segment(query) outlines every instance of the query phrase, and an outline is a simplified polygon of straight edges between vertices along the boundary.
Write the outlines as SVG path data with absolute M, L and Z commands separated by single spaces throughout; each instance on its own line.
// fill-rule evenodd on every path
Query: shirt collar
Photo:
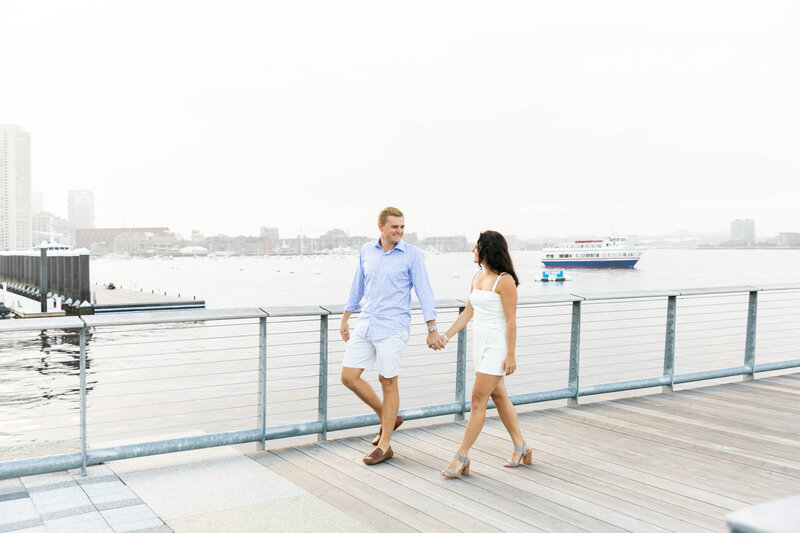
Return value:
M 400 251 L 405 252 L 406 250 L 406 245 L 405 241 L 401 239 L 392 250 L 396 249 Z M 375 247 L 383 251 L 383 247 L 382 247 L 380 238 L 378 238 L 375 243 Z M 390 252 L 392 251 L 391 249 Z

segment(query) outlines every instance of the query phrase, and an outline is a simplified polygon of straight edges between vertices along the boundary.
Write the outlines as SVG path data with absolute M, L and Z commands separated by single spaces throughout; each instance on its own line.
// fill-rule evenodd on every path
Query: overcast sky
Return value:
M 683 228 L 696 231 L 727 231 L 732 219 L 754 218 L 758 236 L 800 230 L 800 12 L 797 1 L 482 1 L 189 1 L 85 2 L 0 0 L 0 123 L 20 124 L 32 135 L 33 189 L 45 192 L 44 208 L 65 217 L 68 189 L 95 191 L 97 226 L 166 225 L 186 237 L 193 228 L 208 234 L 257 234 L 261 225 L 281 228 L 281 236 L 316 235 L 336 226 L 356 234 L 375 234 L 375 214 L 387 204 L 405 210 L 407 230 L 423 234 L 467 234 L 490 228 L 520 236 L 594 234 L 660 234 Z

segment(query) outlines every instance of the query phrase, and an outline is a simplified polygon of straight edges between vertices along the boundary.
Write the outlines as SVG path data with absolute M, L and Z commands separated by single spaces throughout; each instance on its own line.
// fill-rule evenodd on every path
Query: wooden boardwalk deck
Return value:
M 490 418 L 470 455 L 472 462 L 470 476 L 453 480 L 442 479 L 438 473 L 451 458 L 463 434 L 463 422 L 397 431 L 393 439 L 394 459 L 369 468 L 360 459 L 371 450 L 369 436 L 337 440 L 253 455 L 256 460 L 378 531 L 621 531 L 656 532 L 726 531 L 725 514 L 753 504 L 800 493 L 800 372 L 746 382 L 719 385 L 671 393 L 536 411 L 520 415 L 523 431 L 534 451 L 534 466 L 509 469 L 501 467 L 512 447 L 499 418 Z

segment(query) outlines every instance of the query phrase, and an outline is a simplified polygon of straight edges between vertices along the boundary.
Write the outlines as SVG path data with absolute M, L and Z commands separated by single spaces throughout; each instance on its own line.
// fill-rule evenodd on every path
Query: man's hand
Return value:
M 428 333 L 427 340 L 428 347 L 437 350 L 443 349 L 446 344 L 445 339 L 437 332 L 439 331 L 436 331 Z
M 350 337 L 349 328 L 347 317 L 343 317 L 340 326 L 340 334 L 342 338 L 345 342 L 348 342 Z

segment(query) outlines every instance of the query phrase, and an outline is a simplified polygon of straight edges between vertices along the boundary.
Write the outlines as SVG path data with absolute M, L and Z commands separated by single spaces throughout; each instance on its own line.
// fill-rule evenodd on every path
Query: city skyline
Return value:
M 13 50 L 3 68 L 8 80 L 27 80 L 0 85 L 0 121 L 22 125 L 33 137 L 33 188 L 45 192 L 43 210 L 60 214 L 68 189 L 95 191 L 97 226 L 168 226 L 186 237 L 194 228 L 206 233 L 249 234 L 262 225 L 278 227 L 287 234 L 322 235 L 328 228 L 341 227 L 353 234 L 374 234 L 376 213 L 387 204 L 403 209 L 409 230 L 424 235 L 476 234 L 487 228 L 518 236 L 604 234 L 664 235 L 681 229 L 722 233 L 735 219 L 755 219 L 759 237 L 800 230 L 800 156 L 797 152 L 800 73 L 785 66 L 795 63 L 800 41 L 794 26 L 800 7 L 786 0 L 768 4 L 703 0 L 659 6 L 632 2 L 557 4 L 506 1 L 487 8 L 455 2 L 412 3 L 399 7 L 352 0 L 336 4 L 230 3 L 225 5 L 142 2 L 136 11 L 114 4 L 75 6 L 49 1 L 6 3 L 0 22 L 0 49 Z

